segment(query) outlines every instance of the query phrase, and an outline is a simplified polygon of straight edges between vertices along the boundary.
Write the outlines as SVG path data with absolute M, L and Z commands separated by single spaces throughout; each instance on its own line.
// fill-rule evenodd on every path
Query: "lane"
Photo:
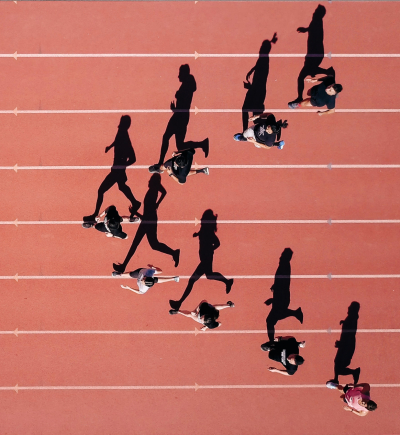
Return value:
M 267 354 L 261 351 L 260 346 L 267 339 L 257 336 L 214 336 L 210 333 L 202 337 L 169 336 L 167 340 L 162 337 L 154 336 L 143 337 L 107 336 L 79 336 L 3 337 L 2 356 L 2 386 L 22 385 L 194 385 L 243 384 L 248 385 L 268 383 L 273 385 L 290 384 L 323 384 L 333 377 L 333 363 L 336 353 L 334 344 L 340 335 L 330 336 L 299 334 L 296 338 L 307 341 L 306 349 L 301 349 L 305 362 L 295 375 L 289 378 L 270 373 L 267 367 L 272 366 L 279 368 L 277 364 L 269 359 Z M 378 339 L 372 339 L 364 334 L 358 334 L 356 348 L 350 367 L 355 368 L 361 366 L 360 382 L 367 381 L 371 383 L 385 384 L 400 383 L 395 361 L 386 361 L 385 370 L 376 371 L 379 363 L 372 358 L 376 353 L 381 354 L 388 348 L 394 348 L 400 339 L 394 334 L 380 334 Z M 226 371 L 224 362 L 228 359 L 235 362 Z M 229 318 L 233 313 L 224 313 L 224 319 Z M 341 377 L 348 382 L 352 381 L 351 377 Z
M 87 330 L 131 330 L 192 331 L 194 335 L 196 323 L 182 317 L 171 317 L 168 313 L 170 299 L 177 300 L 183 294 L 187 281 L 158 285 L 142 297 L 120 287 L 121 283 L 134 287 L 134 281 L 127 279 L 110 281 L 99 280 L 90 282 L 80 281 L 2 281 L 0 319 L 0 330 Z M 397 311 L 398 301 L 398 279 L 327 280 L 292 279 L 290 308 L 297 309 L 300 305 L 304 314 L 304 325 L 300 324 L 294 317 L 279 321 L 276 328 L 282 330 L 341 329 L 339 322 L 346 317 L 348 307 L 353 300 L 359 302 L 361 306 L 358 329 L 400 329 L 400 322 Z M 198 281 L 181 308 L 191 310 L 202 300 L 206 299 L 211 303 L 226 303 L 228 299 L 236 304 L 233 312 L 221 312 L 222 330 L 265 330 L 265 320 L 271 308 L 264 305 L 264 301 L 272 296 L 270 289 L 273 279 L 260 280 L 236 280 L 229 295 L 225 295 L 225 288 L 222 283 L 205 280 Z M 214 268 L 229 277 L 226 269 L 221 265 L 217 254 Z M 293 273 L 297 271 L 298 256 L 296 251 L 293 260 Z M 363 340 L 376 340 L 375 334 L 368 334 Z M 264 340 L 263 334 L 256 334 L 253 339 Z M 174 272 L 172 267 L 165 267 L 166 274 Z M 205 337 L 197 335 L 197 339 L 201 342 Z M 146 341 L 146 336 L 134 338 Z M 24 342 L 29 343 L 29 337 L 24 337 Z M 220 336 L 217 340 L 224 340 L 224 336 Z M 16 341 L 21 337 L 12 336 Z M 186 340 L 190 340 L 192 336 L 186 336 Z M 331 337 L 338 335 L 332 332 Z
M 247 73 L 255 65 L 255 59 L 201 59 L 189 62 L 176 59 L 24 59 L 20 61 L 1 59 L 1 79 L 8 84 L 2 99 L 2 108 L 7 109 L 102 109 L 169 109 L 169 104 L 180 84 L 177 79 L 179 66 L 188 62 L 197 83 L 197 90 L 193 102 L 199 109 L 242 108 L 244 96 L 243 82 Z M 325 59 L 321 65 L 323 68 L 334 67 L 336 71 L 336 80 L 345 88 L 337 103 L 337 107 L 353 109 L 372 108 L 398 109 L 400 86 L 394 81 L 391 85 L 391 92 L 387 92 L 387 87 L 382 78 L 382 70 L 388 77 L 395 77 L 398 71 L 400 59 Z M 268 107 L 287 109 L 287 102 L 294 100 L 297 96 L 297 76 L 303 66 L 303 59 L 271 59 L 268 80 Z
M 218 234 L 221 244 L 215 255 L 214 267 L 221 270 L 227 275 L 271 275 L 275 273 L 279 257 L 284 248 L 289 247 L 294 251 L 294 256 L 292 274 L 304 275 L 348 274 L 352 275 L 377 274 L 399 274 L 398 267 L 397 231 L 394 226 L 382 224 L 378 226 L 370 225 L 322 226 L 304 225 L 300 226 L 278 225 L 273 228 L 260 225 L 242 227 L 232 226 L 219 226 Z M 111 275 L 113 262 L 123 261 L 130 246 L 129 240 L 107 239 L 100 233 L 79 228 L 74 228 L 67 232 L 63 227 L 14 228 L 8 230 L 0 229 L 4 246 L 9 246 L 7 259 L 0 267 L 0 276 L 29 275 Z M 161 228 L 158 235 L 160 240 L 173 249 L 181 249 L 181 258 L 179 266 L 176 270 L 180 275 L 191 275 L 198 263 L 198 239 L 192 237 L 194 230 L 186 225 L 172 230 L 168 228 Z M 151 250 L 147 242 L 143 240 L 129 266 L 134 270 L 142 264 L 156 264 L 170 274 L 175 270 L 173 261 L 171 256 Z M 131 241 L 133 234 L 128 232 Z
M 282 170 L 248 169 L 227 170 L 211 169 L 209 176 L 199 174 L 190 178 L 184 186 L 169 180 L 165 173 L 161 181 L 168 193 L 159 209 L 158 214 L 160 220 L 189 220 L 200 219 L 205 209 L 210 208 L 216 212 L 220 219 L 239 220 L 280 219 L 398 219 L 399 199 L 390 194 L 397 189 L 399 169 L 331 169 L 286 169 Z M 3 187 L 3 200 L 0 206 L 2 220 L 81 220 L 82 216 L 93 213 L 98 189 L 108 172 L 103 170 L 81 171 L 0 171 L 0 180 Z M 148 189 L 148 181 L 151 176 L 146 170 L 128 171 L 128 184 L 136 197 L 142 202 Z M 115 185 L 104 195 L 104 208 L 112 203 L 116 205 L 121 214 L 127 214 L 129 202 Z M 196 159 L 199 165 L 204 165 L 205 157 Z M 179 197 L 184 206 L 176 205 Z M 166 232 L 173 231 L 170 227 Z
M 267 428 L 276 433 L 284 427 L 292 433 L 300 435 L 305 432 L 317 435 L 322 432 L 328 435 L 336 435 L 338 428 L 330 423 L 331 419 L 339 420 L 349 433 L 354 433 L 360 430 L 367 434 L 398 432 L 400 428 L 397 418 L 391 410 L 391 406 L 398 406 L 398 392 L 394 389 L 373 389 L 373 399 L 379 404 L 379 417 L 371 414 L 367 419 L 358 419 L 344 412 L 337 393 L 319 389 L 306 396 L 304 391 L 269 391 L 246 392 L 241 390 L 223 391 L 193 391 L 175 393 L 167 392 L 88 392 L 77 394 L 73 392 L 58 392 L 22 393 L 6 392 L 3 397 L 7 397 L 7 403 L 0 411 L 4 429 L 11 434 L 37 430 L 50 435 L 61 427 L 74 433 L 83 435 L 90 432 L 104 434 L 108 431 L 117 431 L 123 435 L 131 433 L 133 427 L 140 427 L 142 433 L 157 433 L 161 429 L 159 416 L 163 414 L 162 427 L 163 433 L 172 433 L 176 428 L 179 418 L 179 429 L 201 435 L 205 430 L 211 432 L 218 426 L 220 434 L 232 434 L 239 435 L 245 432 L 260 434 Z M 290 408 L 291 418 L 281 409 L 283 401 Z M 318 410 L 318 417 L 310 416 L 308 411 L 310 407 Z M 266 423 L 266 413 L 275 416 Z M 46 418 L 46 425 L 42 424 Z
M 233 142 L 232 135 L 242 129 L 241 114 L 191 114 L 186 139 L 200 141 L 207 137 L 210 141 L 210 155 L 206 161 L 200 149 L 196 155 L 196 161 L 209 164 L 320 164 L 392 164 L 399 163 L 399 156 L 396 138 L 400 136 L 400 125 L 397 121 L 399 114 L 343 114 L 337 113 L 333 116 L 319 118 L 316 114 L 296 113 L 277 114 L 278 119 L 288 119 L 289 126 L 283 133 L 282 137 L 286 143 L 284 150 L 261 150 L 251 145 Z M 121 115 L 17 115 L 2 115 L 2 126 L 3 148 L 1 166 L 62 165 L 111 165 L 113 155 L 104 153 L 104 148 L 113 142 Z M 137 165 L 149 165 L 158 159 L 162 138 L 171 115 L 167 114 L 133 114 L 131 127 L 129 133 L 137 158 Z M 170 141 L 169 156 L 176 147 L 174 136 Z M 150 129 L 143 135 L 142 126 L 152 125 Z M 239 92 L 244 96 L 244 90 Z
M 81 52 L 180 52 L 184 53 L 205 52 L 257 52 L 262 38 L 272 38 L 273 32 L 278 32 L 277 51 L 299 53 L 306 51 L 306 35 L 297 34 L 296 29 L 300 26 L 307 27 L 317 5 L 311 2 L 289 4 L 281 2 L 273 5 L 260 3 L 240 4 L 182 2 L 175 4 L 56 4 L 2 4 L 4 37 L 0 44 L 0 51 L 7 52 Z M 324 22 L 326 52 L 390 52 L 400 53 L 400 47 L 397 36 L 397 26 L 395 18 L 400 10 L 397 3 L 387 2 L 383 8 L 380 3 L 369 2 L 360 8 L 360 4 L 326 4 L 326 14 Z M 362 14 L 362 20 L 354 19 Z M 236 26 L 230 26 L 234 20 Z

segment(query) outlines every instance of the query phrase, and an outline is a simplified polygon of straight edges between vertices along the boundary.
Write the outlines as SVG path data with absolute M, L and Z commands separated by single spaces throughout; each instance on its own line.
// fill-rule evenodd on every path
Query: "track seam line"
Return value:
M 381 274 L 349 275 L 329 274 L 325 275 L 296 275 L 286 276 L 266 275 L 230 275 L 231 278 L 236 279 L 270 279 L 281 278 L 304 279 L 365 279 L 396 279 L 400 278 L 400 274 Z M 17 274 L 13 276 L 0 276 L 0 280 L 14 280 L 17 282 L 21 280 L 52 280 L 50 279 L 59 280 L 89 280 L 98 279 L 100 280 L 107 279 L 117 280 L 126 279 L 118 276 L 114 277 L 110 275 L 104 276 L 80 275 L 74 275 L 70 276 L 64 275 L 54 275 L 46 276 L 42 275 L 36 276 L 27 276 Z M 180 279 L 188 279 L 192 276 L 180 276 Z M 204 275 L 199 279 L 207 279 Z
M 265 335 L 268 330 L 218 330 L 210 332 L 202 331 L 196 328 L 193 330 L 20 330 L 17 328 L 12 331 L 0 331 L 0 335 L 13 335 L 17 337 L 21 335 L 194 335 L 196 336 L 200 334 L 223 335 L 227 335 L 260 334 Z M 281 334 L 317 334 L 348 333 L 377 333 L 381 334 L 386 333 L 400 333 L 400 329 L 361 329 L 353 330 L 329 329 L 293 330 L 277 330 L 274 332 Z
M 200 385 L 195 383 L 192 385 L 174 385 L 176 386 L 166 385 L 160 386 L 138 385 L 100 386 L 21 386 L 17 384 L 12 387 L 1 386 L 0 391 L 14 391 L 17 393 L 20 391 L 33 391 L 78 390 L 194 390 L 195 392 L 201 389 L 313 389 L 318 388 L 325 389 L 327 388 L 325 384 L 294 384 L 290 385 L 268 384 L 261 385 L 259 384 L 254 384 L 208 385 Z M 400 388 L 400 384 L 369 384 L 375 388 Z
M 330 169 L 328 170 L 337 169 L 400 169 L 400 164 L 335 164 L 329 163 L 327 164 L 279 164 L 273 165 L 269 164 L 261 165 L 250 165 L 245 164 L 235 165 L 207 165 L 211 169 Z M 74 166 L 62 165 L 55 166 L 51 165 L 47 166 L 40 165 L 36 166 L 20 166 L 16 164 L 13 166 L 0 166 L 0 170 L 12 170 L 16 173 L 21 170 L 110 170 L 111 168 L 116 169 L 139 170 L 148 170 L 149 166 L 145 165 L 125 166 L 117 166 L 83 165 L 78 165 Z M 194 167 L 196 168 L 197 164 L 195 162 Z

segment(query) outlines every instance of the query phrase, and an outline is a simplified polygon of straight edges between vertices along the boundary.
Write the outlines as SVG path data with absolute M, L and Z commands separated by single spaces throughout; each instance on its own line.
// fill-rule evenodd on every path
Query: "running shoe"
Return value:
M 336 383 L 331 381 L 330 381 L 326 382 L 326 384 L 327 388 L 332 389 L 337 389 L 339 384 Z
M 112 275 L 114 277 L 119 276 L 122 274 L 120 272 L 114 271 L 113 270 Z
M 233 138 L 236 141 L 247 141 L 246 138 L 245 139 L 242 133 L 238 133 L 234 135 Z
M 209 168 L 207 167 L 203 169 L 203 173 L 207 175 L 209 175 Z
M 284 147 L 285 143 L 282 139 L 280 142 L 279 140 L 278 149 L 282 149 Z
M 175 278 L 174 276 L 174 281 L 177 282 L 179 282 L 180 278 L 181 277 L 177 276 Z
M 153 165 L 149 167 L 149 172 L 152 173 L 158 173 L 162 174 L 164 171 L 160 169 L 160 165 Z
M 288 102 L 288 107 L 291 109 L 295 109 L 299 108 L 299 103 L 293 102 L 289 103 Z

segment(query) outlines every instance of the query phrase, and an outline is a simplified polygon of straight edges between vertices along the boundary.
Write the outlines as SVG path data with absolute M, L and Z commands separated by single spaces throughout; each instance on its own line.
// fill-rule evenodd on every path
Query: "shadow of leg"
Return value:
M 169 301 L 171 308 L 176 310 L 180 308 L 181 305 L 190 294 L 192 290 L 194 285 L 200 278 L 204 273 L 204 267 L 202 263 L 200 263 L 190 278 L 187 286 L 182 296 L 178 301 L 172 300 Z

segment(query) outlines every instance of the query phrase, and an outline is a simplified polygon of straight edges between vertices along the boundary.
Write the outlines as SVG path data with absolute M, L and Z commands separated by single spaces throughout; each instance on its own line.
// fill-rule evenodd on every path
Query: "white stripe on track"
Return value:
M 16 52 L 12 54 L 8 53 L 1 53 L 0 58 L 88 58 L 196 58 L 258 58 L 261 56 L 257 53 L 199 53 L 195 52 L 191 53 L 20 53 Z M 400 54 L 392 53 L 355 53 L 335 54 L 331 53 L 307 55 L 304 53 L 272 53 L 267 56 L 260 57 L 281 58 L 306 58 L 316 57 L 318 58 L 322 56 L 326 58 L 399 58 Z
M 0 391 L 14 391 L 17 393 L 21 391 L 45 391 L 68 390 L 193 390 L 195 391 L 209 389 L 314 389 L 318 388 L 323 389 L 327 388 L 325 384 L 315 384 L 281 385 L 275 384 L 253 385 L 235 384 L 237 385 L 199 385 L 196 383 L 193 385 L 182 385 L 170 386 L 166 385 L 158 386 L 136 385 L 124 386 L 126 385 L 110 386 L 105 385 L 103 386 L 19 386 L 18 384 L 13 387 L 0 386 Z M 399 388 L 400 384 L 369 384 L 374 388 Z
M 330 169 L 400 169 L 400 164 L 330 164 L 311 164 L 295 165 L 297 164 L 289 165 L 285 164 L 269 165 L 253 165 L 249 164 L 243 165 L 207 165 L 208 168 L 213 169 Z M 106 170 L 110 170 L 111 166 L 61 166 L 62 165 L 56 166 L 23 166 L 15 165 L 13 166 L 0 166 L 0 170 L 13 170 L 17 172 L 21 170 Z M 148 170 L 149 166 L 145 165 L 137 165 L 124 168 L 130 170 Z
M 400 219 L 372 220 L 346 220 L 326 219 L 324 220 L 218 220 L 218 224 L 228 224 L 237 225 L 248 224 L 252 225 L 257 224 L 337 224 L 400 224 Z M 13 225 L 17 226 L 22 225 L 81 225 L 83 221 L 23 221 L 15 220 L 13 221 L 0 221 L 0 225 Z M 183 224 L 195 225 L 199 224 L 201 220 L 196 219 L 192 220 L 168 220 L 148 221 L 142 222 L 145 223 L 152 224 L 156 223 L 161 224 L 170 224 L 185 225 Z M 128 224 L 139 225 L 139 222 L 126 222 L 124 225 Z
M 25 276 L 17 274 L 13 276 L 0 276 L 0 280 L 14 280 L 18 282 L 20 280 L 94 280 L 113 279 L 111 280 L 126 279 L 119 277 L 114 277 L 110 275 L 104 276 L 81 275 L 63 276 L 45 276 L 41 275 L 37 276 Z M 291 279 L 370 279 L 396 279 L 400 278 L 400 274 L 396 274 L 354 275 L 334 275 L 330 273 L 326 275 L 291 275 Z M 235 276 L 230 276 L 230 278 L 237 279 L 274 279 L 276 275 L 239 275 Z M 180 276 L 180 279 L 189 279 L 191 276 Z M 207 279 L 204 275 L 199 279 Z
M 15 110 L 0 110 L 0 114 L 12 114 L 16 115 L 23 114 L 103 114 L 152 113 L 172 113 L 170 109 L 91 109 L 73 110 L 75 109 L 46 110 L 42 109 L 32 110 Z M 399 113 L 400 109 L 379 109 L 335 109 L 335 113 Z M 242 113 L 242 109 L 197 109 L 189 109 L 189 113 Z M 286 109 L 271 109 L 267 108 L 268 111 L 275 113 L 316 113 L 319 109 L 302 109 L 298 110 Z M 254 111 L 250 109 L 247 111 L 251 112 Z
M 210 332 L 204 332 L 196 328 L 193 330 L 130 330 L 36 330 L 22 330 L 16 329 L 13 331 L 0 331 L 0 335 L 13 335 L 18 337 L 21 335 L 190 335 L 209 334 L 213 335 L 218 334 L 231 334 L 235 335 L 246 334 L 266 334 L 268 330 L 217 330 Z M 276 330 L 275 333 L 280 334 L 328 334 L 346 332 L 355 332 L 353 331 L 343 331 L 340 329 L 323 329 L 319 330 Z M 357 329 L 356 333 L 400 333 L 400 329 Z

